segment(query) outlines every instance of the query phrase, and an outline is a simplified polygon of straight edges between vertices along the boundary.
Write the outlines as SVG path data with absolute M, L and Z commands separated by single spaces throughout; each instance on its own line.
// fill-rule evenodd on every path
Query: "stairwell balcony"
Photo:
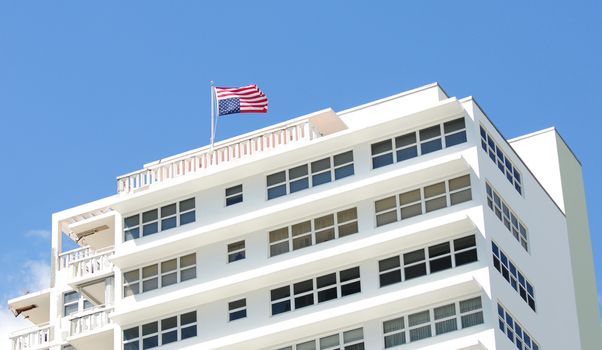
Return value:
M 113 324 L 109 316 L 114 307 L 109 307 L 105 305 L 101 305 L 77 314 L 71 315 L 70 322 L 69 336 L 67 340 L 71 345 L 78 349 L 107 349 L 112 348 L 113 338 Z
M 113 274 L 113 264 L 110 259 L 114 254 L 114 247 L 111 246 L 97 250 L 94 250 L 89 247 L 84 247 L 63 253 L 59 257 L 60 262 L 59 265 L 60 269 L 68 271 L 68 284 L 74 287 L 83 284 L 109 276 Z

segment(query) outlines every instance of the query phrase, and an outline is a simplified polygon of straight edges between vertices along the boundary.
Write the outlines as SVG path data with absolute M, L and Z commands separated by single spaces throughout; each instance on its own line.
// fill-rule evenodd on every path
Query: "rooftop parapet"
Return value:
M 175 178 L 201 172 L 206 169 L 224 164 L 233 162 L 294 144 L 305 144 L 315 139 L 347 128 L 332 109 L 327 109 L 317 112 L 236 137 L 217 143 L 213 147 L 207 146 L 194 150 L 146 164 L 143 169 L 139 170 L 117 177 L 117 193 L 131 193 L 145 190 L 156 184 L 166 182 Z

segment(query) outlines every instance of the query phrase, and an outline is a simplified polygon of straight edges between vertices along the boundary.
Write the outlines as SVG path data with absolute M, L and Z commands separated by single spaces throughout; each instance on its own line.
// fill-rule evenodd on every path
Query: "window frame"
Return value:
M 270 317 L 293 311 L 318 304 L 340 299 L 347 296 L 361 293 L 361 270 L 359 266 L 353 266 L 312 277 L 301 280 L 297 280 L 281 286 L 270 289 Z M 332 289 L 336 287 L 336 297 L 320 301 L 319 297 L 321 292 Z M 319 287 L 318 286 L 318 279 L 327 277 L 335 273 L 335 282 Z M 296 304 L 299 298 L 308 296 L 311 295 L 313 299 L 312 303 L 298 308 Z M 279 304 L 289 301 L 289 310 L 273 314 L 275 304 Z M 284 289 L 288 287 L 288 295 L 277 299 L 273 299 L 272 292 L 276 290 Z M 343 295 L 344 287 L 359 283 L 359 291 Z M 307 282 L 311 282 L 311 289 L 298 292 L 294 291 L 296 286 Z M 342 274 L 355 269 L 358 271 L 357 277 L 349 279 L 343 280 Z
M 522 248 L 528 253 L 530 252 L 529 230 L 522 220 L 510 206 L 508 203 L 491 184 L 487 179 L 485 182 L 485 197 L 487 205 L 493 213 L 500 221 L 507 231 L 509 231 Z M 496 199 L 501 203 L 497 203 Z
M 240 319 L 247 318 L 248 314 L 247 307 L 247 303 L 246 298 L 238 298 L 240 299 L 235 299 L 230 301 L 227 303 L 228 313 L 228 322 L 233 322 Z M 241 301 L 245 302 L 244 303 L 244 305 L 238 307 L 234 307 L 234 309 L 232 304 L 236 303 Z M 244 316 L 237 317 L 233 318 L 233 314 L 234 315 L 243 311 L 244 311 Z
M 419 187 L 395 192 L 394 193 L 379 197 L 373 200 L 374 206 L 374 229 L 397 222 L 411 219 L 417 216 L 424 215 L 437 210 L 447 208 L 474 200 L 473 192 L 474 188 L 472 175 L 469 173 L 446 178 L 424 184 Z M 402 209 L 415 206 L 420 203 L 421 213 L 402 218 Z M 453 195 L 467 190 L 471 197 L 467 200 L 452 204 L 452 199 Z M 400 197 L 419 190 L 420 198 L 411 202 L 402 204 Z M 464 177 L 468 177 L 468 185 L 450 190 L 450 182 Z M 444 185 L 444 192 L 435 194 L 427 197 L 426 189 L 443 183 Z M 445 197 L 445 206 L 428 210 L 428 203 Z M 379 217 L 395 212 L 395 220 L 386 222 L 379 225 Z M 379 210 L 378 205 L 386 200 L 390 200 L 394 199 L 395 205 Z
M 495 243 L 492 239 L 491 243 L 492 251 L 493 266 L 512 288 L 529 307 L 532 311 L 537 312 L 537 303 L 533 285 L 522 270 L 518 268 L 516 263 L 501 249 L 499 244 Z
M 192 279 L 196 279 L 197 271 L 196 271 L 198 264 L 197 253 L 195 250 L 194 252 L 166 259 L 150 264 L 126 271 L 122 273 L 123 279 L 121 289 L 122 287 L 122 297 L 125 298 L 149 292 L 166 287 L 184 282 Z M 173 260 L 176 259 L 176 269 L 163 272 L 162 264 Z M 157 279 L 157 287 L 152 289 L 146 290 L 144 288 L 144 281 L 148 281 L 155 278 Z M 146 277 L 143 276 L 143 269 L 153 266 L 157 266 L 157 273 Z M 170 284 L 164 285 L 163 281 L 163 277 L 175 273 L 176 273 L 176 282 Z M 180 259 L 194 255 L 195 259 L 195 263 L 187 266 L 182 266 L 182 261 Z M 195 269 L 195 277 L 182 280 L 182 272 L 190 270 L 191 269 Z M 132 280 L 128 282 L 124 275 L 137 271 L 138 279 Z M 126 291 L 128 287 L 131 291 L 133 285 L 138 284 L 138 292 L 129 294 Z
M 497 312 L 496 312 L 498 323 L 498 327 L 494 327 L 503 333 L 505 338 L 509 339 L 513 346 L 520 346 L 521 349 L 530 350 L 540 350 L 539 342 L 536 341 L 526 329 L 520 321 L 519 323 L 512 313 L 508 312 L 506 307 L 498 300 L 497 303 Z M 516 334 L 520 332 L 521 336 L 519 339 Z M 527 348 L 527 339 L 530 344 Z M 508 328 L 512 329 L 508 332 Z
M 143 340 L 157 336 L 157 346 L 152 348 L 160 347 L 164 345 L 175 343 L 192 337 L 183 337 L 183 330 L 194 326 L 196 335 L 194 336 L 198 336 L 198 323 L 199 325 L 198 311 L 195 309 L 163 317 L 159 319 L 129 327 L 122 327 L 122 349 L 126 347 L 127 344 L 136 343 L 138 344 L 137 350 L 143 349 Z M 163 335 L 169 332 L 172 332 L 176 330 L 177 337 L 175 341 L 163 343 Z M 173 318 L 174 316 L 176 319 L 176 327 L 162 329 L 163 325 L 163 321 Z M 156 322 L 157 328 L 156 332 L 144 334 L 143 327 Z M 184 324 L 182 322 L 182 316 L 192 314 L 194 312 L 196 321 Z M 137 330 L 137 337 L 125 340 L 125 332 L 130 331 L 135 329 Z
M 188 198 L 182 199 L 172 202 L 150 208 L 145 209 L 133 214 L 123 215 L 122 224 L 122 237 L 123 243 L 133 240 L 142 238 L 157 234 L 189 224 L 195 223 L 197 218 L 196 217 L 197 204 L 196 195 Z M 144 227 L 154 224 L 157 224 L 157 231 L 152 233 L 144 234 Z M 171 206 L 175 204 L 175 213 L 169 214 L 163 217 L 163 209 Z M 193 200 L 194 206 L 185 210 L 181 210 L 181 204 L 190 200 Z M 194 213 L 193 221 L 182 223 L 182 216 L 190 213 Z M 153 212 L 156 211 L 156 218 L 148 221 L 144 221 L 144 214 Z M 174 226 L 163 228 L 164 222 L 166 220 L 174 218 L 176 222 Z M 137 217 L 137 224 L 135 225 L 127 226 L 126 221 Z M 128 233 L 133 231 L 137 229 L 137 237 L 127 238 Z
M 351 176 L 355 175 L 355 157 L 353 148 L 348 150 L 310 161 L 291 166 L 284 169 L 272 172 L 266 175 L 266 184 L 265 201 L 272 200 L 329 183 Z M 313 171 L 313 165 L 328 159 L 329 164 L 328 168 L 321 169 Z M 330 174 L 330 179 L 324 182 L 314 183 L 314 177 L 326 173 Z M 337 177 L 337 170 L 345 168 L 351 166 L 352 173 L 341 177 Z M 269 177 L 284 173 L 283 180 L 269 185 Z M 277 188 L 284 185 L 284 193 L 273 197 L 270 196 L 270 190 Z M 336 164 L 336 158 L 345 156 L 351 154 L 351 160 L 340 164 Z M 291 171 L 305 167 L 304 174 L 300 174 L 299 176 L 291 177 Z M 292 185 L 307 180 L 307 186 L 295 190 Z
M 335 240 L 359 233 L 359 215 L 357 206 L 353 206 L 342 209 L 310 218 L 305 219 L 288 225 L 270 229 L 267 233 L 268 249 L 268 259 L 323 243 Z M 316 221 L 329 216 L 333 216 L 333 221 L 332 225 L 317 228 Z M 318 235 L 330 229 L 334 229 L 334 238 L 318 242 Z M 309 222 L 309 231 L 304 232 L 296 235 L 293 234 L 293 227 L 306 223 Z M 350 211 L 355 211 L 355 218 L 339 222 L 339 215 Z M 341 236 L 341 227 L 356 224 L 356 231 Z M 295 241 L 305 237 L 310 237 L 310 244 L 295 248 Z M 287 233 L 286 238 L 282 238 L 272 241 L 272 234 L 280 231 L 284 232 L 285 229 Z M 272 247 L 277 246 L 283 246 L 286 241 L 287 250 L 273 255 Z
M 246 258 L 246 240 L 242 240 L 234 241 L 229 243 L 226 245 L 227 257 L 227 262 L 228 264 L 236 262 L 241 260 L 245 260 Z M 232 246 L 242 243 L 242 248 L 231 250 L 231 246 Z M 242 257 L 238 256 L 242 253 Z
M 237 185 L 236 185 L 225 188 L 224 192 L 225 198 L 224 202 L 224 206 L 227 207 L 242 203 L 243 203 L 244 199 L 244 189 L 243 184 L 239 184 Z M 230 190 L 234 190 L 238 187 L 240 187 L 240 191 L 228 194 L 229 189 Z M 240 200 L 236 200 L 239 198 L 240 196 Z M 231 201 L 234 200 L 234 202 L 228 202 Z
M 507 154 L 499 145 L 500 143 L 496 141 L 482 124 L 479 124 L 479 131 L 481 148 L 486 154 L 489 159 L 495 164 L 498 169 L 515 190 L 521 197 L 525 197 L 525 189 L 522 181 L 523 177 L 521 171 L 518 170 L 514 162 L 510 160 Z
M 371 169 L 374 170 L 411 159 L 420 157 L 428 154 L 464 143 L 468 140 L 467 136 L 466 115 L 459 117 L 454 117 L 444 121 L 400 134 L 371 143 L 370 151 Z M 464 124 L 463 128 L 458 129 L 447 132 L 445 130 L 445 124 L 462 119 Z M 465 141 L 448 146 L 448 137 L 456 135 L 464 132 Z M 424 145 L 440 139 L 440 148 L 427 152 L 422 149 Z M 438 127 L 439 131 L 438 135 L 429 137 L 422 139 L 420 133 L 422 131 L 426 131 Z M 400 159 L 399 152 L 407 150 L 413 148 L 415 149 L 415 155 L 411 157 Z M 374 153 L 374 146 L 380 144 L 384 144 L 389 142 L 390 148 L 380 152 Z M 391 158 L 391 162 L 387 162 L 379 166 L 375 166 L 375 159 L 384 157 L 389 155 Z M 398 139 L 404 138 L 413 135 L 413 142 L 401 145 L 398 145 Z

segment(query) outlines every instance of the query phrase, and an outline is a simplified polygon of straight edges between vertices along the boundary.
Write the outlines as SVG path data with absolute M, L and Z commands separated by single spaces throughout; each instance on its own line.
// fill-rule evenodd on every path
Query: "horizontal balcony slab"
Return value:
M 459 148 L 442 156 L 433 158 L 428 161 L 418 162 L 410 166 L 392 167 L 388 170 L 369 173 L 362 178 L 344 179 L 338 182 L 320 186 L 322 191 L 309 191 L 305 194 L 301 193 L 270 201 L 263 208 L 207 225 L 199 225 L 190 229 L 183 227 L 168 235 L 158 234 L 148 237 L 126 242 L 118 246 L 116 253 L 112 260 L 120 268 L 125 269 L 138 266 L 140 262 L 169 257 L 170 252 L 189 250 L 221 241 L 234 239 L 237 235 L 260 230 L 277 225 L 289 223 L 291 217 L 298 217 L 300 213 L 307 215 L 319 215 L 329 208 L 335 208 L 342 203 L 354 203 L 361 199 L 374 198 L 391 193 L 391 189 L 411 189 L 428 181 L 434 181 L 443 177 L 467 173 L 470 168 L 462 153 L 468 148 Z
M 384 319 L 394 315 L 424 308 L 441 301 L 453 300 L 482 294 L 481 284 L 476 280 L 488 275 L 488 268 L 476 265 L 471 270 L 458 274 L 449 274 L 445 277 L 432 278 L 428 281 L 411 286 L 398 285 L 385 291 L 381 289 L 376 294 L 349 296 L 339 301 L 337 306 L 320 304 L 300 310 L 276 316 L 261 323 L 256 323 L 248 330 L 206 340 L 189 347 L 181 344 L 181 349 L 201 348 L 206 349 L 240 349 L 243 343 L 246 348 L 259 349 L 269 347 L 275 344 L 286 344 L 313 334 L 322 334 L 360 325 L 367 321 Z M 484 330 L 487 326 L 483 325 L 449 334 L 450 337 L 476 332 Z M 459 348 L 476 345 L 476 344 L 459 344 Z M 425 345 L 426 341 L 421 344 Z
M 33 323 L 39 325 L 49 322 L 50 306 L 50 299 L 51 289 L 49 288 L 40 291 L 29 293 L 20 297 L 14 298 L 8 301 L 8 306 L 14 314 L 19 314 L 25 317 Z
M 381 256 L 398 252 L 401 246 L 410 247 L 430 242 L 435 237 L 439 238 L 471 232 L 475 232 L 475 227 L 467 212 L 476 209 L 468 202 L 459 205 L 455 211 L 450 210 L 447 214 L 413 223 L 399 223 L 391 225 L 387 228 L 381 227 L 377 234 L 349 236 L 347 242 L 335 241 L 328 242 L 319 249 L 306 248 L 304 252 L 299 251 L 269 259 L 268 263 L 258 268 L 227 276 L 207 282 L 194 283 L 195 280 L 139 295 L 126 298 L 117 302 L 115 313 L 111 315 L 114 321 L 120 324 L 126 324 L 143 319 L 149 319 L 166 313 L 188 308 L 191 304 L 200 305 L 256 290 L 258 286 L 273 286 L 306 276 L 311 277 L 318 271 L 337 268 L 359 263 Z

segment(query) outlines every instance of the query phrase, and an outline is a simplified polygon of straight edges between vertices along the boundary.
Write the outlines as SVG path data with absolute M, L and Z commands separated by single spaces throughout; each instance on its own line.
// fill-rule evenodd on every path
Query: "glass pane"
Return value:
M 231 196 L 235 194 L 241 193 L 242 191 L 242 185 L 238 185 L 226 189 L 225 192 L 226 196 Z
M 133 228 L 135 229 L 127 230 L 124 233 L 124 240 L 127 241 L 139 238 L 139 228 Z
M 410 191 L 403 193 L 399 195 L 400 205 L 404 206 L 403 205 L 415 202 L 420 201 L 421 198 L 420 189 Z
M 245 241 L 241 241 L 229 244 L 228 244 L 227 248 L 228 252 L 239 251 L 237 250 L 245 249 Z
M 68 292 L 63 295 L 63 301 L 65 304 L 68 303 L 78 301 L 80 297 L 79 293 L 76 291 L 71 291 L 73 292 Z
M 394 334 L 386 336 L 385 337 L 385 348 L 388 348 L 407 343 L 406 342 L 405 335 L 404 331 L 400 333 Z
M 412 132 L 395 138 L 395 142 L 396 148 L 400 148 L 416 143 L 416 133 Z
M 393 268 L 400 267 L 400 260 L 399 256 L 395 256 L 393 257 L 381 260 L 378 262 L 379 266 L 379 271 L 385 271 Z
M 280 243 L 274 244 L 270 246 L 270 256 L 274 256 L 279 255 L 285 253 L 289 251 L 289 241 L 285 241 Z
M 451 268 L 452 267 L 451 256 L 447 256 L 445 257 L 436 259 L 429 262 L 430 270 L 431 273 L 433 273 L 447 269 Z
M 461 318 L 462 328 L 465 328 L 484 323 L 483 322 L 483 314 L 482 312 L 478 312 L 476 313 L 462 316 Z
M 449 242 L 446 242 L 439 244 L 429 247 L 428 246 L 429 256 L 431 258 L 450 253 L 451 249 L 450 248 L 450 244 Z
M 197 316 L 196 311 L 194 311 L 180 315 L 180 322 L 182 326 L 188 324 L 196 322 Z
M 446 147 L 449 147 L 463 143 L 467 141 L 466 133 L 467 132 L 464 131 L 449 135 L 445 137 L 445 141 Z
M 177 283 L 177 272 L 175 272 L 165 275 L 162 276 L 162 284 L 161 282 L 162 287 L 165 287 Z
M 357 222 L 353 222 L 339 226 L 338 230 L 339 236 L 339 237 L 343 237 L 348 235 L 353 234 L 358 232 L 358 226 Z
M 246 309 L 242 309 L 242 310 L 235 311 L 230 313 L 229 316 L 229 320 L 232 321 L 247 317 L 247 311 Z
M 330 336 L 324 337 L 320 339 L 320 349 L 327 349 L 339 345 L 339 334 L 335 334 Z
M 429 186 L 424 187 L 424 192 L 425 198 L 428 198 L 443 194 L 445 193 L 445 184 L 446 183 L 442 182 L 441 183 L 437 183 Z
M 132 227 L 135 226 L 139 225 L 139 216 L 137 213 L 136 215 L 128 217 L 124 219 L 124 228 Z
M 316 344 L 315 340 L 312 340 L 307 342 L 301 343 L 296 345 L 296 350 L 316 350 Z
M 353 153 L 352 151 L 348 151 L 334 156 L 334 165 L 335 167 L 341 165 L 353 162 Z
M 430 320 L 430 315 L 428 309 L 427 311 L 423 311 L 418 313 L 412 314 L 408 316 L 408 321 L 409 327 L 411 327 L 425 323 L 428 323 Z
M 240 203 L 243 201 L 243 197 L 241 193 L 240 195 L 238 195 L 226 198 L 226 206 L 234 205 L 235 204 Z
M 287 194 L 286 189 L 286 184 L 285 186 L 284 184 L 279 186 L 268 189 L 268 200 L 271 199 L 277 198 L 278 197 L 283 196 Z
M 453 120 L 444 123 L 444 132 L 446 133 L 450 133 L 454 131 L 460 130 L 465 128 L 465 122 L 464 117 Z
M 143 268 L 142 273 L 142 277 L 145 278 L 157 275 L 158 273 L 158 265 L 156 264 L 154 265 L 148 266 Z
M 182 212 L 190 210 L 195 208 L 195 199 L 194 197 L 183 201 L 180 201 L 179 206 L 180 212 Z
M 392 144 L 391 140 L 386 140 L 371 145 L 371 149 L 372 155 L 374 155 L 392 150 Z
M 419 264 L 404 268 L 405 280 L 409 280 L 410 279 L 415 278 L 426 275 L 426 264 L 424 263 L 420 263 L 422 264 Z
M 162 345 L 168 344 L 173 342 L 177 341 L 177 330 L 173 329 L 175 330 L 167 332 L 166 333 L 162 333 Z
M 403 256 L 405 266 L 406 265 L 416 262 L 425 260 L 425 254 L 424 249 L 420 249 L 407 253 L 406 252 Z
M 134 327 L 132 328 L 126 329 L 123 331 L 123 335 L 124 341 L 126 341 L 134 339 L 139 337 L 139 327 Z
M 143 226 L 143 235 L 146 236 L 151 235 L 158 232 L 158 223 L 156 222 L 148 224 L 147 224 Z
M 194 253 L 181 257 L 180 258 L 180 266 L 181 268 L 189 266 L 196 264 L 196 254 Z
M 436 333 L 437 335 L 446 333 L 451 332 L 457 330 L 457 322 L 455 318 L 447 320 L 435 323 Z
M 310 293 L 299 297 L 295 297 L 295 309 L 299 309 L 305 307 L 310 306 L 314 304 L 314 298 L 313 294 Z
M 307 280 L 300 282 L 296 283 L 293 285 L 293 289 L 295 294 L 300 294 L 305 292 L 310 291 L 313 289 L 313 280 L 309 279 L 311 280 Z
M 432 336 L 431 333 L 431 327 L 427 325 L 428 326 L 425 326 L 413 329 L 410 330 L 410 341 L 415 341 L 427 338 Z
M 355 208 L 351 208 L 337 213 L 337 222 L 340 223 L 348 221 L 357 219 L 357 209 Z
M 428 128 L 423 129 L 419 131 L 421 141 L 436 137 L 441 135 L 440 125 L 436 125 Z
M 471 186 L 470 185 L 470 177 L 469 175 L 465 175 L 460 177 L 459 177 L 449 180 L 449 187 L 450 191 L 451 191 L 467 187 Z
M 275 173 L 267 176 L 267 186 L 272 186 L 286 181 L 286 178 L 285 171 L 280 171 L 282 172 Z
M 472 249 L 460 253 L 456 253 L 455 256 L 455 266 L 459 266 L 473 262 L 478 260 L 477 254 L 477 250 L 476 249 Z
M 195 324 L 194 326 L 186 327 L 181 329 L 181 338 L 182 340 L 193 337 L 197 335 L 197 327 Z
M 356 267 L 345 270 L 339 272 L 340 280 L 342 282 L 343 282 L 361 277 L 360 276 L 360 271 L 359 267 Z
M 425 203 L 425 209 L 427 213 L 436 210 L 447 207 L 447 201 L 445 196 L 441 197 L 429 200 L 428 199 Z
M 354 164 L 350 164 L 345 166 L 341 167 L 335 169 L 335 180 L 337 180 L 350 176 L 354 175 Z
M 232 310 L 247 306 L 246 305 L 246 299 L 241 299 L 235 301 L 229 302 L 229 310 Z
M 334 228 L 330 228 L 325 230 L 317 232 L 316 233 L 315 235 L 316 243 L 321 243 L 326 241 L 333 240 L 335 237 L 335 232 Z
M 416 146 L 412 146 L 412 147 L 405 148 L 403 149 L 397 150 L 396 154 L 397 158 L 397 162 L 399 162 L 416 157 L 417 157 L 418 153 L 418 151 Z
M 312 176 L 312 186 L 316 186 L 327 183 L 331 181 L 331 175 L 330 171 L 326 171 Z
M 158 216 L 158 211 L 159 210 L 155 209 L 143 213 L 142 215 L 143 219 L 143 223 L 149 222 L 150 221 L 157 220 Z
M 372 158 L 372 165 L 373 169 L 379 168 L 393 163 L 393 154 L 391 153 L 385 153 L 385 154 L 377 156 Z
M 429 141 L 421 144 L 421 151 L 422 155 L 423 155 L 442 149 L 442 143 L 441 139 L 434 139 L 436 140 Z
M 404 319 L 405 318 L 401 317 L 399 318 L 387 321 L 386 320 L 383 324 L 383 331 L 384 333 L 388 333 L 393 331 L 400 330 L 404 328 Z
M 331 214 L 315 219 L 314 220 L 314 224 L 315 230 L 318 230 L 324 228 L 329 227 L 334 225 L 334 216 L 335 215 Z
M 139 292 L 139 285 L 138 283 L 134 283 L 134 284 L 124 286 L 124 296 L 126 297 L 138 294 Z
M 181 270 L 180 275 L 180 279 L 182 282 L 185 281 L 196 278 L 196 267 L 192 267 L 187 269 Z
M 330 158 L 325 158 L 320 160 L 312 162 L 311 165 L 311 169 L 312 173 L 316 173 L 330 168 L 331 166 L 330 162 Z
M 292 180 L 301 177 L 306 176 L 308 173 L 307 165 L 305 163 L 304 165 L 298 166 L 294 168 L 289 169 L 289 179 Z
M 287 312 L 291 310 L 291 307 L 290 300 L 286 300 L 284 301 L 272 304 L 272 315 L 275 315 L 281 313 Z
M 154 348 L 158 346 L 158 336 L 151 336 L 153 337 L 145 338 L 143 340 L 143 345 L 142 349 L 147 349 Z
M 64 316 L 67 316 L 75 313 L 78 312 L 78 304 L 76 303 L 72 304 L 69 304 L 64 306 Z
M 476 245 L 475 237 L 476 236 L 472 235 L 471 236 L 461 237 L 463 238 L 456 239 L 453 241 L 454 245 L 454 250 L 457 250 L 456 251 L 468 248 L 473 247 Z
M 161 272 L 163 273 L 176 270 L 177 268 L 177 259 L 173 259 L 161 263 Z
M 335 299 L 339 296 L 337 294 L 337 289 L 338 288 L 334 287 L 333 288 L 325 289 L 318 292 L 318 301 L 319 303 Z
M 292 193 L 300 191 L 309 187 L 309 182 L 308 178 L 302 178 L 302 179 L 290 182 L 290 192 Z
M 463 202 L 470 201 L 472 198 L 470 189 L 467 189 L 462 191 L 450 194 L 450 199 L 451 205 L 455 205 Z
M 455 304 L 448 304 L 450 305 L 445 305 L 434 309 L 434 316 L 435 320 L 437 320 L 448 317 L 453 316 L 456 314 L 456 309 Z
M 150 322 L 152 323 L 144 324 L 142 327 L 142 334 L 143 336 L 152 334 L 158 332 L 158 322 Z
M 421 202 L 416 204 L 405 207 L 402 207 L 400 210 L 401 215 L 401 219 L 407 219 L 412 217 L 417 216 L 422 214 L 422 206 Z
M 195 215 L 195 211 L 191 211 L 180 215 L 180 225 L 184 225 L 190 223 L 195 222 L 196 218 Z
M 311 230 L 311 221 L 306 221 L 293 225 L 292 225 L 291 229 L 293 237 L 299 235 L 306 233 L 309 233 Z
M 177 221 L 176 216 L 161 220 L 161 230 L 167 230 L 173 228 L 177 226 Z
M 381 274 L 379 277 L 380 287 L 384 287 L 393 284 L 400 282 L 401 282 L 401 271 L 399 270 L 392 270 L 392 271 L 385 273 Z
M 177 327 L 177 316 L 175 316 L 161 320 L 161 328 L 163 331 L 166 330 Z
M 358 328 L 353 330 L 347 331 L 343 333 L 343 340 L 345 344 L 363 339 L 363 330 L 362 328 Z
M 158 288 L 158 278 L 154 278 L 147 280 L 143 281 L 143 292 L 145 292 L 153 290 Z
M 284 298 L 290 296 L 290 288 L 289 286 L 285 286 L 283 287 L 282 287 L 271 290 L 271 301 L 273 301 Z
M 161 208 L 161 217 L 164 217 L 174 215 L 176 214 L 176 203 L 169 205 Z
M 474 298 L 468 299 L 460 302 L 460 312 L 463 313 L 475 310 L 481 309 L 482 306 L 480 297 L 476 297 Z
M 319 289 L 327 286 L 336 284 L 336 273 L 332 273 L 327 275 L 321 276 L 317 278 L 317 288 Z
M 269 232 L 269 235 L 270 243 L 282 240 L 283 239 L 287 239 L 288 237 L 288 227 L 285 227 Z
M 394 196 L 382 199 L 375 202 L 375 209 L 377 213 L 390 209 L 395 208 L 396 206 L 396 201 L 395 196 Z

